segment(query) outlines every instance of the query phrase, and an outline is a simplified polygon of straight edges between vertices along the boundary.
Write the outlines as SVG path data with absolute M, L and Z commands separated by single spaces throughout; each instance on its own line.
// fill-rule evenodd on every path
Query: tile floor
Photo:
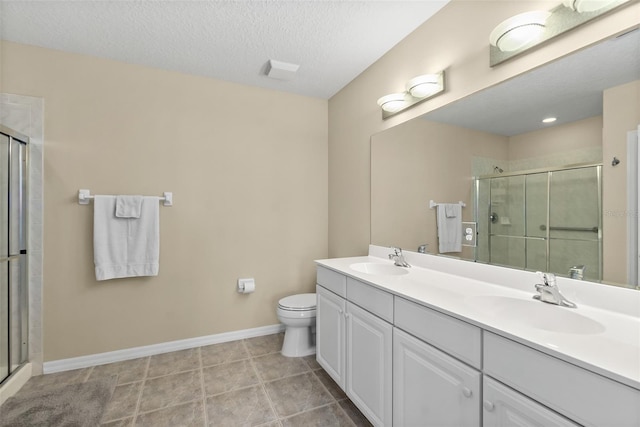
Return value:
M 271 335 L 212 345 L 110 364 L 31 378 L 21 390 L 27 392 L 34 389 L 41 390 L 49 385 L 69 384 L 112 375 L 118 375 L 118 384 L 102 419 L 102 426 L 116 427 L 143 426 L 163 427 L 196 426 L 253 426 L 276 427 L 311 426 L 367 426 L 371 425 L 340 389 L 317 363 L 314 356 L 299 358 L 286 358 L 279 353 L 283 337 L 281 333 Z

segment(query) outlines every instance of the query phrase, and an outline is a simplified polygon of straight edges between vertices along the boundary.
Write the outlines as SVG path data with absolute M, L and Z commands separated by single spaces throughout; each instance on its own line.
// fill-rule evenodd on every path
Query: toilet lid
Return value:
M 279 307 L 284 309 L 298 311 L 314 309 L 316 308 L 316 293 L 307 293 L 305 294 L 299 294 L 286 297 L 279 300 Z

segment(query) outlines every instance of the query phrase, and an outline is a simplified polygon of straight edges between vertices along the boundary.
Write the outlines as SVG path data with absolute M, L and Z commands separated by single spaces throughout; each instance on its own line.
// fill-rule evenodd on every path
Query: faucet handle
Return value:
M 556 278 L 554 274 L 552 273 L 540 272 L 542 271 L 537 271 L 536 274 L 540 277 L 543 282 L 544 286 L 555 286 L 556 284 Z

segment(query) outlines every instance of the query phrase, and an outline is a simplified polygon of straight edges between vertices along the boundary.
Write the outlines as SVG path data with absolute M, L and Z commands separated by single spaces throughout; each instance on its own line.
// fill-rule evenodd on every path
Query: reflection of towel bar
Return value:
M 439 205 L 441 203 L 437 203 L 432 200 L 430 200 L 429 205 L 430 208 L 432 209 Z M 466 204 L 464 202 L 460 201 L 457 203 L 459 204 L 463 207 L 466 207 Z
M 90 190 L 84 189 L 80 189 L 78 193 L 78 203 L 84 205 L 89 204 L 90 200 L 95 198 L 90 194 Z M 159 201 L 162 201 L 164 206 L 173 206 L 172 196 L 172 192 L 164 192 L 162 197 L 158 197 Z
M 592 232 L 596 233 L 599 231 L 598 227 L 561 227 L 551 226 L 549 230 L 568 231 L 588 232 Z M 540 230 L 544 231 L 548 228 L 544 224 L 540 226 Z

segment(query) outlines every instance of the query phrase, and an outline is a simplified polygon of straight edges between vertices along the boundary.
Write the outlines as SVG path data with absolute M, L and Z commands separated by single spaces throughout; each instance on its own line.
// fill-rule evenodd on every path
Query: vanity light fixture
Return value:
M 576 11 L 579 13 L 585 13 L 594 12 L 604 8 L 616 2 L 616 0 L 564 0 L 563 3 L 564 6 Z
M 409 80 L 406 85 L 407 92 L 414 98 L 424 98 L 433 95 L 441 90 L 443 85 L 442 77 L 443 78 L 442 72 L 437 74 L 428 74 L 415 77 Z
M 432 97 L 444 91 L 444 70 L 438 73 L 421 75 L 409 80 L 406 84 L 406 92 L 390 94 L 382 97 L 378 99 L 377 104 L 382 108 L 383 120 L 414 105 Z
M 409 100 L 407 94 L 408 93 L 393 93 L 379 98 L 377 102 L 384 112 L 393 113 L 397 112 L 404 108 L 408 104 Z
M 532 11 L 516 15 L 500 23 L 490 34 L 490 44 L 505 52 L 511 52 L 520 49 L 529 44 L 540 39 L 544 33 L 547 19 L 551 16 L 551 12 L 547 11 Z
M 490 45 L 490 66 L 492 67 L 577 27 L 595 19 L 617 8 L 638 2 L 629 0 L 562 0 L 557 6 L 548 11 L 534 11 L 518 14 L 502 22 L 494 28 L 489 37 Z
M 555 122 L 558 119 L 555 117 L 550 117 L 543 119 L 542 122 L 546 124 Z

